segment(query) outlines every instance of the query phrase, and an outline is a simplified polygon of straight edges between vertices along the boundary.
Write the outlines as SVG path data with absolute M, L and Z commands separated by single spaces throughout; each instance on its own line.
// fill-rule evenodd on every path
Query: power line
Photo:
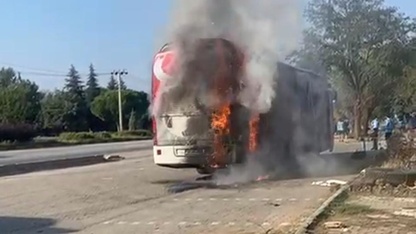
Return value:
M 2 66 L 6 66 L 20 68 L 24 69 L 31 70 L 38 72 L 51 73 L 65 73 L 61 71 L 60 71 L 45 69 L 39 68 L 35 68 L 21 65 L 0 61 L 0 63 Z
M 0 60 L 0 64 L 4 66 L 8 66 L 14 68 L 19 68 L 29 70 L 33 70 L 31 71 L 20 71 L 17 69 L 15 69 L 18 73 L 23 74 L 35 76 L 48 76 L 63 77 L 67 77 L 67 72 L 45 69 L 35 68 L 11 63 L 7 63 Z M 102 73 L 96 73 L 97 76 L 109 75 L 112 73 L 110 72 L 106 72 Z M 90 75 L 87 73 L 79 73 L 80 76 L 85 76 Z
M 44 76 L 61 77 L 68 77 L 68 75 L 66 74 L 61 73 L 61 74 L 46 73 L 40 72 L 34 72 L 18 71 L 17 69 L 17 73 L 24 74 L 24 75 L 39 76 Z M 106 72 L 104 73 L 94 73 L 98 76 L 111 75 L 111 72 Z M 87 76 L 90 74 L 86 73 L 79 73 L 80 76 Z

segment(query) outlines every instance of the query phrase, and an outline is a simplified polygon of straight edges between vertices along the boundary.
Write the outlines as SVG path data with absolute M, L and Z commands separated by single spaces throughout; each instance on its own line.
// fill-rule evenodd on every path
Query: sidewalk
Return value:
M 389 233 L 396 234 L 416 234 L 416 197 L 399 198 L 397 197 L 385 196 L 381 197 L 372 195 L 353 195 L 344 202 L 340 203 L 334 205 L 333 212 L 328 219 L 321 223 L 312 233 L 326 234 L 345 233 L 364 234 L 368 233 L 375 234 L 384 234 Z
M 364 141 L 358 141 L 354 139 L 347 139 L 343 141 L 338 140 L 340 139 L 335 139 L 334 146 L 334 152 L 340 152 L 353 151 L 351 152 L 358 151 L 370 151 L 372 147 L 372 141 L 368 141 L 362 142 Z M 381 149 L 386 149 L 387 147 L 386 141 L 384 139 L 380 139 L 378 142 L 378 148 Z

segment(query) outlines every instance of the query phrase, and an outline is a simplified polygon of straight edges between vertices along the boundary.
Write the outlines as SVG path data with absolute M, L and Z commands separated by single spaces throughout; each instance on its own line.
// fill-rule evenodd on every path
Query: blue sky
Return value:
M 0 66 L 12 66 L 17 70 L 21 71 L 23 76 L 36 82 L 43 89 L 62 88 L 65 76 L 41 76 L 32 74 L 36 72 L 53 72 L 59 74 L 66 74 L 70 64 L 74 64 L 81 74 L 86 74 L 90 63 L 94 64 L 98 72 L 106 73 L 114 69 L 125 68 L 129 71 L 129 75 L 125 77 L 126 84 L 131 88 L 148 91 L 150 82 L 150 69 L 152 56 L 161 41 L 158 37 L 162 35 L 169 17 L 171 8 L 174 0 L 12 0 L 0 0 L 1 11 L 0 18 Z M 416 17 L 416 2 L 408 0 L 386 0 L 387 4 L 396 6 L 408 15 Z M 108 75 L 100 77 L 100 83 L 105 85 L 109 79 Z

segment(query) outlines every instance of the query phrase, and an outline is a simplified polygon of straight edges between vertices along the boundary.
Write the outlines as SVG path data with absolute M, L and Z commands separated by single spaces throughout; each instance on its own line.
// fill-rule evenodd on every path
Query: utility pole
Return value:
M 122 106 L 121 89 L 121 76 L 123 75 L 127 75 L 128 73 L 125 69 L 123 70 L 119 70 L 111 72 L 111 75 L 115 75 L 117 76 L 118 84 L 118 97 L 119 121 L 119 130 L 120 132 L 123 131 L 123 123 Z

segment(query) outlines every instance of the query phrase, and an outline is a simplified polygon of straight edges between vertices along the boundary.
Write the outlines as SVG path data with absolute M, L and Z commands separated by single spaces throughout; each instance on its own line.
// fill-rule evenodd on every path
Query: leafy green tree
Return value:
M 2 67 L 0 71 L 0 86 L 2 87 L 6 87 L 13 84 L 17 82 L 18 78 L 17 80 L 16 72 L 11 68 L 6 68 Z
M 110 90 L 116 90 L 118 86 L 117 87 L 117 82 L 112 74 L 110 77 L 109 83 L 108 81 L 107 89 Z
M 11 68 L 2 68 L 0 71 L 0 122 L 7 123 L 27 123 L 34 124 L 40 113 L 40 104 L 41 94 L 38 90 L 38 86 L 34 83 L 24 79 Z
M 403 76 L 403 80 L 398 85 L 397 90 L 395 90 L 395 95 L 390 95 L 393 99 L 394 107 L 394 111 L 399 114 L 403 115 L 403 114 L 412 112 L 416 110 L 416 38 L 413 38 L 408 45 L 408 52 L 410 56 L 410 60 L 409 64 L 405 67 Z
M 119 128 L 118 123 L 118 91 L 110 90 L 99 95 L 92 103 L 91 106 L 92 113 L 104 121 L 112 123 L 114 129 Z M 129 90 L 122 90 L 122 99 L 123 121 L 125 124 L 128 121 L 132 111 L 134 111 L 138 119 L 139 119 L 146 114 L 149 106 L 149 102 L 146 93 Z
M 322 62 L 326 71 L 334 78 L 333 83 L 350 96 L 348 100 L 353 101 L 354 130 L 356 138 L 361 135 L 361 126 L 366 124 L 368 119 L 376 107 L 386 102 L 385 93 L 389 90 L 394 89 L 397 84 L 407 58 L 404 54 L 404 47 L 409 41 L 409 32 L 414 27 L 411 22 L 394 8 L 384 6 L 382 0 L 312 0 L 306 11 L 306 16 L 312 26 L 307 31 L 307 38 L 312 46 L 313 51 Z
M 86 84 L 86 88 L 85 92 L 86 98 L 87 103 L 90 104 L 94 99 L 96 97 L 100 94 L 100 88 L 98 84 L 97 77 L 93 64 L 90 64 L 89 69 L 89 73 L 88 78 Z
M 42 117 L 43 127 L 49 129 L 65 129 L 71 124 L 67 122 L 66 115 L 70 113 L 73 108 L 73 104 L 66 100 L 66 94 L 62 91 L 56 90 L 53 92 L 47 92 L 41 102 L 42 110 Z
M 137 117 L 135 110 L 132 110 L 130 114 L 128 126 L 129 126 L 129 130 L 131 131 L 136 130 L 138 122 Z

